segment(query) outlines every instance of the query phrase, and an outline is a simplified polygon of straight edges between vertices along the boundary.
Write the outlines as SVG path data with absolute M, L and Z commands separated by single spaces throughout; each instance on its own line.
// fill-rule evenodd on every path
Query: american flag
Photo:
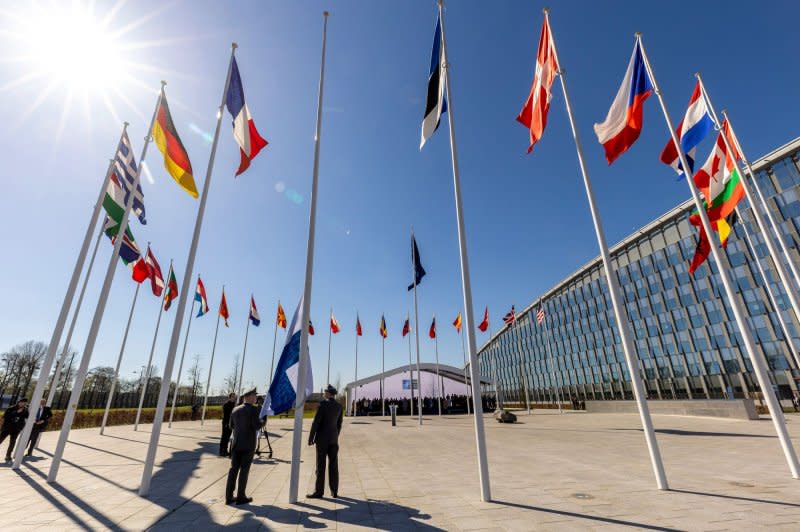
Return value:
M 537 322 L 540 326 L 541 325 L 545 318 L 545 313 L 543 307 L 540 307 L 540 308 L 537 314 Z
M 512 325 L 516 320 L 515 308 L 513 304 L 512 307 L 510 311 L 504 316 L 503 320 L 505 324 Z
M 114 160 L 114 166 L 115 174 L 125 193 L 125 204 L 127 204 L 131 188 L 136 179 L 138 172 L 137 165 L 135 160 L 127 133 L 125 133 L 120 141 Z M 146 224 L 145 211 L 145 207 L 143 201 L 143 193 L 140 184 L 137 184 L 137 188 L 133 201 L 132 209 L 142 224 Z

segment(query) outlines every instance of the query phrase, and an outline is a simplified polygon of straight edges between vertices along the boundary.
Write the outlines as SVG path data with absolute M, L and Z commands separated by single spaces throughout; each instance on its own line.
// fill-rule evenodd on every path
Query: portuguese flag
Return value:
M 194 198 L 198 198 L 198 193 L 193 176 L 192 167 L 187 153 L 174 125 L 166 98 L 163 91 L 153 127 L 152 135 L 157 147 L 164 157 L 164 164 L 167 171 L 178 184 L 182 188 Z
M 163 307 L 165 311 L 169 310 L 172 303 L 179 295 L 178 288 L 178 283 L 172 266 L 171 264 L 169 273 L 167 287 L 167 291 L 164 297 L 164 307 Z

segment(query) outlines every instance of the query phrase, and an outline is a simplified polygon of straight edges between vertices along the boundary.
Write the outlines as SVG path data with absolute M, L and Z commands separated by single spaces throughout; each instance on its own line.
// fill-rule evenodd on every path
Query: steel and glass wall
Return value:
M 692 202 L 686 202 L 625 239 L 611 250 L 613 266 L 619 280 L 641 374 L 650 399 L 758 397 L 759 388 L 712 257 L 692 275 L 687 272 L 697 245 L 697 230 L 687 222 Z M 497 333 L 479 352 L 482 375 L 496 376 L 501 397 L 507 403 L 524 403 L 526 385 L 531 402 L 553 402 L 558 395 L 563 399 L 632 399 L 632 388 L 599 256 L 536 300 L 520 313 L 516 324 Z M 782 288 L 748 204 L 744 201 L 727 248 L 727 256 L 757 341 L 768 362 L 773 384 L 784 400 L 799 392 L 800 374 L 796 360 L 800 337 L 800 327 Z M 800 239 L 800 138 L 754 163 L 757 179 L 797 265 L 800 261 L 798 246 Z M 777 296 L 778 311 L 772 306 L 753 255 L 745 239 L 743 224 L 749 229 L 757 256 Z M 546 312 L 545 322 L 537 325 L 536 314 L 541 305 Z

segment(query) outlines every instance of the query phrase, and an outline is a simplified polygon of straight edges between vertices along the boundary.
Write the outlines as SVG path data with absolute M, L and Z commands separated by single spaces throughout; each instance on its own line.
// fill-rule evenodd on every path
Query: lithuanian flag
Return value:
M 179 137 L 174 125 L 166 98 L 162 91 L 162 95 L 153 127 L 152 135 L 159 150 L 164 157 L 164 164 L 167 171 L 178 184 L 182 188 L 194 198 L 198 198 L 198 193 L 193 176 L 192 167 L 187 153 Z

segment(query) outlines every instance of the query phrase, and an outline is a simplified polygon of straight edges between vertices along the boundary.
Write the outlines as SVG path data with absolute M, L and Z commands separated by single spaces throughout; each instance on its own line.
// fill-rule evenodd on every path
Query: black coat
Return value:
M 12 434 L 19 434 L 24 427 L 29 414 L 28 407 L 19 412 L 16 404 L 7 409 L 4 414 L 2 431 Z
M 231 452 L 251 452 L 256 450 L 258 433 L 261 426 L 258 409 L 254 405 L 245 403 L 234 408 L 231 414 L 230 428 L 232 429 L 233 442 L 231 446 Z
M 222 421 L 223 427 L 230 427 L 231 414 L 235 406 L 235 402 L 229 400 L 224 403 L 222 409 L 223 414 Z
M 44 422 L 38 425 L 34 425 L 34 428 L 38 430 L 44 430 L 47 426 L 49 421 L 53 414 L 51 408 L 48 406 L 43 406 L 41 415 L 38 420 Z M 33 414 L 34 416 L 38 415 L 39 409 L 38 407 Z
M 310 432 L 309 439 L 309 445 L 317 444 L 319 446 L 325 446 L 333 444 L 338 444 L 338 437 L 341 430 L 343 418 L 343 410 L 340 404 L 332 399 L 326 399 L 321 402 L 314 418 Z

